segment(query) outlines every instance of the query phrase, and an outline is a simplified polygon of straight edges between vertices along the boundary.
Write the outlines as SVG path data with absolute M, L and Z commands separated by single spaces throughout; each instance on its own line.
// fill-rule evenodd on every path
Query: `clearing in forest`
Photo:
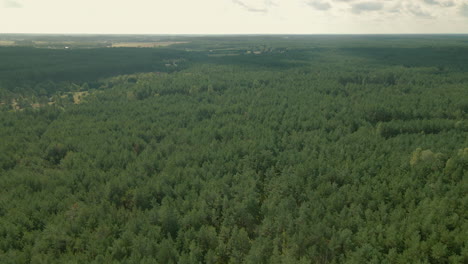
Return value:
M 14 41 L 4 40 L 0 40 L 0 46 L 12 46 L 16 43 Z
M 73 94 L 73 98 L 74 104 L 80 104 L 82 99 L 86 96 L 90 94 L 89 93 L 88 91 L 84 91 L 82 92 L 74 92 Z

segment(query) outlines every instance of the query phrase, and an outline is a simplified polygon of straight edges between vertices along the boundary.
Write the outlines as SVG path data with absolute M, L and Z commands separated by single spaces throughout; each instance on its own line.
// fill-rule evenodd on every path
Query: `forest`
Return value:
M 160 37 L 104 36 L 88 37 L 0 35 L 15 45 L 0 46 L 0 263 L 321 263 L 468 263 L 468 35 L 300 36 L 200 36 Z M 156 42 L 162 39 L 176 44 L 151 47 L 105 47 L 112 42 Z

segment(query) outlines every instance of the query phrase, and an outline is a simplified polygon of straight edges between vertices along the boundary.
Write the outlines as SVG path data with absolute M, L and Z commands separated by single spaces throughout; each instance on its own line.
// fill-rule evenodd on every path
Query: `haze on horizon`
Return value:
M 98 1 L 84 0 L 79 1 L 63 0 L 0 0 L 0 33 L 59 33 L 120 34 L 362 34 L 455 33 L 464 34 L 468 33 L 468 0 L 201 0 L 197 1 L 181 0 L 102 0 Z

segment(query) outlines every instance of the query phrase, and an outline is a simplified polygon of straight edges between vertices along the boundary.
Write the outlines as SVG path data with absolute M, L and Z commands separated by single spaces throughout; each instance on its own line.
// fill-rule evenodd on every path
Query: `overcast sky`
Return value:
M 348 34 L 377 33 L 468 33 L 468 0 L 0 0 L 0 33 L 122 33 L 145 34 L 237 34 L 241 33 L 254 34 L 260 33 L 269 34 L 331 34 L 344 33 Z

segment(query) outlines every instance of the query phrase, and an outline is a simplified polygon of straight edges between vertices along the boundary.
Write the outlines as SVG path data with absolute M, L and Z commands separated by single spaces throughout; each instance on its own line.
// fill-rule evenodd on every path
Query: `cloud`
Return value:
M 409 12 L 411 14 L 417 17 L 422 18 L 433 18 L 432 14 L 422 9 L 421 8 L 419 5 L 413 5 L 409 4 L 408 6 L 407 4 L 407 9 Z
M 21 3 L 17 1 L 13 0 L 4 0 L 3 2 L 3 6 L 6 8 L 21 8 L 23 7 Z
M 399 2 L 387 8 L 387 12 L 391 14 L 396 14 L 396 13 L 400 14 L 403 8 L 403 6 L 401 2 Z
M 265 0 L 265 5 L 269 7 L 276 6 L 278 6 L 275 2 L 274 0 Z
M 435 5 L 443 7 L 451 7 L 455 6 L 455 2 L 451 0 L 443 2 L 441 2 L 437 0 L 423 0 L 424 3 L 430 5 Z
M 358 15 L 365 13 L 377 13 L 382 16 L 381 19 L 392 17 L 393 20 L 396 16 L 409 18 L 442 19 L 448 19 L 452 16 L 457 16 L 468 17 L 468 0 L 303 0 L 308 6 L 316 10 L 325 11 L 333 11 L 333 13 L 342 13 L 347 11 L 353 14 Z
M 312 0 L 307 3 L 308 5 L 318 10 L 322 11 L 329 10 L 331 7 L 330 3 L 320 0 Z
M 243 1 L 237 0 L 232 0 L 233 3 L 238 5 L 242 7 L 248 11 L 250 12 L 263 13 L 267 13 L 268 11 L 268 6 L 274 5 L 272 1 L 266 1 L 265 4 L 266 4 L 264 8 L 257 8 L 250 5 L 245 4 Z
M 361 2 L 363 3 L 352 4 L 352 12 L 356 14 L 359 14 L 363 12 L 376 11 L 382 10 L 383 6 L 383 4 L 379 2 Z
M 423 2 L 427 3 L 425 4 L 434 5 L 440 5 L 440 3 L 438 1 L 434 0 L 423 0 Z
M 451 1 L 447 1 L 443 3 L 442 2 L 442 6 L 448 7 L 452 7 L 456 5 L 455 2 Z
M 460 8 L 459 12 L 460 14 L 461 15 L 468 18 L 468 4 L 463 4 Z

